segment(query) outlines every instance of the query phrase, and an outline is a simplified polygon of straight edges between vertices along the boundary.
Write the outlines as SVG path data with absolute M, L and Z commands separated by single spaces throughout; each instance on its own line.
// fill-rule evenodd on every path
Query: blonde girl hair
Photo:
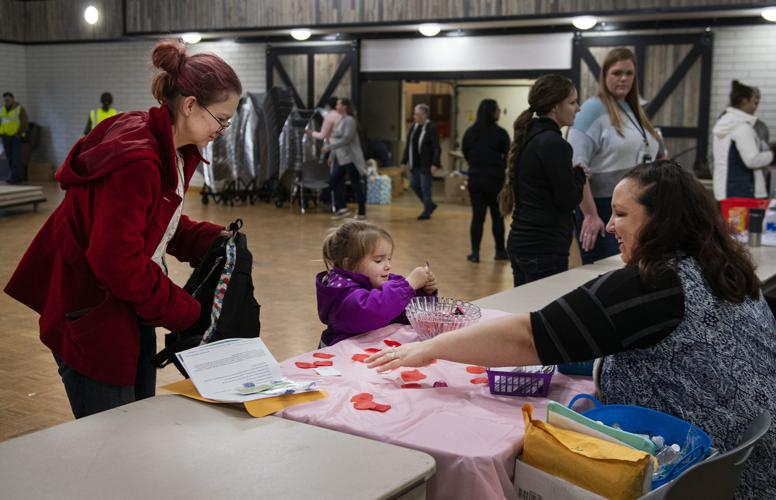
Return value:
M 340 226 L 329 230 L 324 239 L 322 249 L 323 258 L 327 271 L 331 271 L 335 267 L 350 271 L 354 271 L 359 262 L 376 248 L 378 241 L 383 239 L 390 243 L 392 248 L 394 244 L 392 238 L 386 230 L 372 223 L 360 221 L 348 221 Z
M 614 65 L 619 62 L 628 60 L 632 62 L 635 70 L 637 66 L 636 57 L 630 49 L 624 48 L 615 48 L 608 53 L 604 61 L 599 78 L 599 82 L 597 95 L 601 100 L 607 111 L 611 124 L 620 136 L 624 137 L 623 126 L 623 121 L 620 112 L 620 107 L 615 97 L 609 91 L 606 85 L 606 79 L 609 69 Z M 657 140 L 659 140 L 657 132 L 651 124 L 639 102 L 639 98 L 638 79 L 634 76 L 633 83 L 629 92 L 625 97 L 625 101 L 629 104 L 639 123 L 645 130 Z

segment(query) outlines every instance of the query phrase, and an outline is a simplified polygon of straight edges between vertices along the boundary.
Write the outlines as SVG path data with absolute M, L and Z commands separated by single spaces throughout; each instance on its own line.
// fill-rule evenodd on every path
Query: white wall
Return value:
M 554 34 L 483 36 L 475 36 L 374 40 L 364 40 L 361 45 L 360 70 L 366 72 L 415 71 L 449 71 L 567 69 L 571 69 L 571 52 L 573 35 L 569 33 Z
M 44 126 L 41 146 L 36 153 L 36 159 L 61 164 L 73 144 L 83 133 L 89 110 L 99 105 L 99 95 L 105 91 L 113 93 L 115 107 L 121 111 L 146 109 L 156 104 L 150 93 L 150 84 L 153 74 L 150 59 L 153 41 L 128 41 L 103 43 L 36 45 L 26 46 L 27 85 L 27 97 L 24 101 L 31 119 Z M 202 51 L 215 53 L 232 65 L 240 78 L 245 90 L 263 92 L 265 88 L 265 45 L 257 43 L 241 44 L 229 41 L 199 43 L 188 50 L 193 53 Z
M 746 26 L 713 29 L 714 39 L 710 117 L 711 127 L 728 104 L 731 80 L 736 79 L 745 84 L 759 87 L 762 95 L 757 115 L 769 126 L 772 140 L 776 139 L 776 25 Z
M 15 98 L 26 107 L 27 103 L 27 74 L 26 47 L 22 45 L 0 43 L 0 65 L 2 65 L 2 69 L 0 69 L 0 94 L 9 91 L 14 94 Z

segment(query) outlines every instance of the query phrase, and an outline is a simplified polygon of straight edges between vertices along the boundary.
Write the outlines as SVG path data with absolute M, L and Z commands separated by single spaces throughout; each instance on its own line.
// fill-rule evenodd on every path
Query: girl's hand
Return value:
M 417 290 L 422 288 L 426 286 L 429 280 L 429 274 L 432 274 L 423 266 L 419 266 L 412 270 L 412 272 L 408 275 L 406 279 L 412 287 L 413 289 Z
M 369 368 L 376 368 L 380 373 L 392 370 L 401 367 L 422 367 L 431 364 L 435 359 L 430 354 L 427 343 L 423 342 L 415 342 L 386 350 L 376 353 L 365 360 Z
M 423 292 L 427 295 L 432 295 L 437 289 L 437 283 L 434 273 L 429 271 L 429 278 L 426 284 L 423 288 Z

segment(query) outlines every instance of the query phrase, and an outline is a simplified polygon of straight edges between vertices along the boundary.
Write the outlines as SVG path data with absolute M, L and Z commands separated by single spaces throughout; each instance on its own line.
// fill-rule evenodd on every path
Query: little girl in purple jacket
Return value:
M 390 273 L 393 248 L 393 240 L 387 231 L 371 223 L 360 221 L 348 221 L 328 233 L 323 243 L 323 257 L 327 270 L 316 275 L 316 287 L 319 319 L 328 326 L 321 336 L 321 346 L 329 346 L 350 337 L 395 323 L 409 324 L 403 311 L 414 296 L 434 295 L 437 290 L 435 275 L 425 267 L 416 267 L 406 278 Z

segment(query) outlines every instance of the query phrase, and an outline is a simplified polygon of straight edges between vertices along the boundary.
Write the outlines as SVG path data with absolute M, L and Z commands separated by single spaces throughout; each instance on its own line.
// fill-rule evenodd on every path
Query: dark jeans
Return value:
M 366 200 L 363 179 L 360 173 L 353 163 L 342 165 L 335 161 L 331 174 L 330 181 L 330 185 L 334 195 L 335 210 L 346 208 L 345 189 L 345 180 L 346 174 L 350 179 L 351 184 L 358 206 L 358 215 L 365 215 L 365 204 Z
M 568 270 L 568 255 L 550 254 L 520 255 L 509 252 L 513 273 L 513 282 L 515 287 L 563 272 Z
M 497 198 L 501 188 L 497 183 L 481 179 L 475 176 L 470 176 L 468 184 L 472 208 L 472 218 L 470 228 L 471 249 L 474 254 L 479 253 L 484 223 L 488 209 L 490 209 L 492 223 L 491 227 L 494 239 L 496 251 L 504 249 L 505 234 L 504 221 L 499 209 Z
M 22 181 L 21 163 L 22 151 L 22 141 L 20 136 L 8 136 L 2 135 L 2 141 L 10 171 L 10 175 L 7 181 L 11 183 L 17 183 Z
M 584 217 L 579 207 L 575 212 L 575 233 L 580 246 L 581 257 L 583 264 L 590 264 L 594 262 L 620 253 L 619 245 L 614 235 L 607 232 L 605 237 L 599 236 L 594 247 L 589 252 L 582 249 L 580 237 L 582 224 Z M 611 205 L 612 198 L 595 198 L 595 202 L 599 216 L 603 221 L 607 225 L 612 214 Z
M 150 362 L 156 352 L 156 335 L 153 327 L 140 325 L 140 351 L 135 385 L 123 386 L 113 385 L 97 381 L 77 372 L 67 365 L 54 353 L 54 357 L 59 367 L 59 373 L 61 377 L 75 418 L 80 418 L 104 411 L 155 395 L 156 381 L 156 369 Z
M 427 174 L 416 168 L 410 171 L 411 181 L 411 187 L 423 204 L 424 208 L 423 213 L 425 215 L 431 215 L 435 207 L 435 205 L 432 199 L 432 177 L 430 173 Z

